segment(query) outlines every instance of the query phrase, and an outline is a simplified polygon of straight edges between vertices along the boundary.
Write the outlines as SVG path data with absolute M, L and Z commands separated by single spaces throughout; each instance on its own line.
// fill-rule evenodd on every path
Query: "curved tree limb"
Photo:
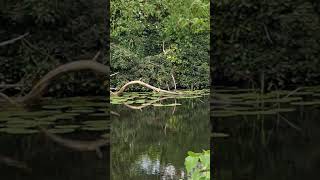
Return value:
M 113 91 L 113 95 L 120 96 L 122 95 L 124 91 L 128 88 L 128 86 L 135 84 L 138 84 L 150 89 L 154 90 L 155 91 L 164 93 L 177 95 L 182 94 L 178 92 L 174 92 L 160 89 L 161 88 L 157 88 L 141 81 L 139 80 L 135 80 L 137 81 L 131 81 L 122 86 L 119 90 L 120 91 L 114 92 Z
M 32 89 L 28 94 L 21 99 L 21 102 L 26 103 L 38 99 L 42 94 L 48 85 L 50 81 L 67 72 L 77 71 L 82 70 L 92 70 L 98 73 L 103 74 L 108 74 L 108 67 L 100 63 L 90 60 L 78 60 L 80 61 L 71 62 L 60 66 L 46 74 Z

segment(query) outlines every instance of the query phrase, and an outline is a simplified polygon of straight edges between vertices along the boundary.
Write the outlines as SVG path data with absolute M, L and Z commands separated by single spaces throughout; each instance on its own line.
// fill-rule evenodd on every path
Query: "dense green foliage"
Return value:
M 33 85 L 46 73 L 58 65 L 77 60 L 90 59 L 104 46 L 103 40 L 105 29 L 104 25 L 106 5 L 104 0 L 85 1 L 71 0 L 67 1 L 63 0 L 50 1 L 36 0 L 1 0 L 0 5 L 0 42 L 15 38 L 29 31 L 29 35 L 22 39 L 13 43 L 0 47 L 0 84 L 9 84 L 22 83 L 24 92 L 28 92 Z M 81 72 L 65 75 L 48 87 L 52 95 L 99 94 L 105 93 L 105 87 L 101 86 L 105 77 L 99 79 L 92 73 Z M 12 89 L 8 89 L 6 93 L 12 95 L 15 93 Z M 107 63 L 107 60 L 103 60 L 99 59 L 100 62 Z M 17 88 L 17 92 L 22 89 Z
M 305 84 L 315 84 L 319 83 L 320 77 L 320 62 L 319 57 L 320 41 L 319 1 L 314 1 L 310 0 L 306 1 L 302 0 L 295 1 L 285 0 L 280 1 L 276 0 L 266 1 L 232 0 L 223 0 L 221 1 L 213 1 L 213 8 L 214 14 L 211 25 L 214 43 L 212 57 L 212 77 L 215 84 L 222 82 L 228 81 L 241 83 L 241 81 L 248 82 L 256 87 L 265 84 L 265 88 L 273 89 L 283 87 L 294 84 L 298 85 Z
M 209 81 L 209 0 L 186 1 L 182 0 L 177 1 L 169 0 L 160 1 L 152 0 L 129 1 L 127 0 L 115 0 L 111 2 L 111 70 L 113 73 L 120 72 L 111 80 L 111 85 L 115 87 L 123 85 L 126 81 L 140 79 L 153 85 L 165 88 L 174 86 L 172 76 L 173 75 L 179 88 L 201 88 L 208 87 Z

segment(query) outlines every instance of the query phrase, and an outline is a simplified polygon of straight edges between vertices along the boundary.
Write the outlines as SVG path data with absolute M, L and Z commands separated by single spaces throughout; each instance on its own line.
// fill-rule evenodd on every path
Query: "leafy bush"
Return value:
M 185 165 L 187 172 L 190 177 L 191 180 L 210 180 L 210 150 L 206 150 L 208 151 L 204 151 L 201 153 L 195 153 L 191 151 L 188 152 L 188 157 L 186 157 L 185 161 Z

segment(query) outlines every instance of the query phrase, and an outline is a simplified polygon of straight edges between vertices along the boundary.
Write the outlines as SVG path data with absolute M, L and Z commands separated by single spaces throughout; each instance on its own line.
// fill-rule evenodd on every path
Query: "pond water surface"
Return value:
M 232 180 L 286 180 L 319 179 L 320 161 L 320 87 L 305 87 L 295 91 L 281 91 L 268 93 L 264 95 L 248 90 L 216 89 L 213 95 L 214 99 L 211 103 L 211 121 L 213 126 L 214 136 L 212 142 L 212 146 L 214 164 L 212 166 L 215 179 Z
M 126 179 L 135 180 L 156 180 L 187 179 L 187 174 L 185 170 L 184 163 L 188 151 L 201 152 L 210 148 L 210 132 L 209 109 L 209 101 L 208 96 L 199 96 L 176 98 L 165 98 L 155 95 L 147 95 L 143 97 L 139 94 L 133 95 L 131 93 L 125 101 L 130 103 L 123 105 L 120 100 L 112 100 L 112 126 L 111 134 L 112 138 L 111 159 L 111 180 L 122 180 Z
M 9 107 L 2 103 L 0 108 L 0 179 L 7 180 L 58 180 L 72 180 L 70 179 L 85 180 L 91 179 L 100 180 L 106 180 L 109 175 L 109 150 L 107 142 L 110 125 L 108 121 L 107 102 L 105 97 L 78 98 L 56 99 L 46 98 L 39 105 L 26 108 Z M 84 149 L 84 147 L 91 147 L 94 149 Z M 38 131 L 40 126 L 43 132 Z

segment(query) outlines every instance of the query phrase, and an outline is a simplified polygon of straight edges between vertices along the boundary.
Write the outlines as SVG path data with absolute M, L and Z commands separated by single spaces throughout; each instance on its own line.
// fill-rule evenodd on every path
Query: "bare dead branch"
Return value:
M 15 42 L 23 38 L 28 35 L 30 34 L 28 32 L 24 34 L 12 39 L 5 41 L 4 41 L 0 43 L 0 47 L 3 46 L 14 43 Z
M 182 93 L 175 92 L 164 90 L 161 89 L 150 85 L 139 80 L 135 80 L 137 81 L 131 81 L 122 86 L 119 90 L 120 91 L 114 92 L 112 93 L 117 96 L 121 96 L 123 93 L 128 87 L 129 86 L 134 84 L 138 84 L 150 89 L 155 90 L 153 91 L 160 92 L 170 94 L 178 95 Z

